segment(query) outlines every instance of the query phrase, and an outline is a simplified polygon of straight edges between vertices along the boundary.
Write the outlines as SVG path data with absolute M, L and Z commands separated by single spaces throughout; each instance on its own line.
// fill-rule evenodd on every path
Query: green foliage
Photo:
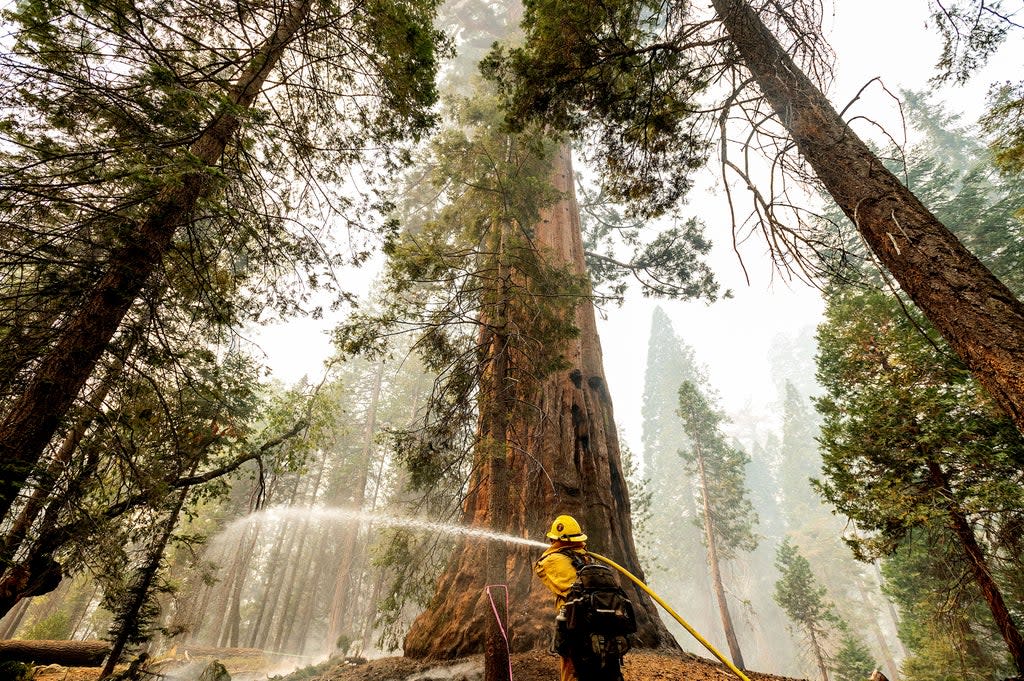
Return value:
M 917 310 L 901 296 L 836 284 L 830 293 L 825 322 L 819 329 L 818 378 L 827 393 L 816 403 L 825 421 L 821 435 L 823 476 L 815 485 L 857 528 L 845 537 L 860 558 L 891 556 L 886 563 L 887 588 L 905 612 L 899 635 L 912 653 L 905 666 L 912 678 L 990 678 L 999 644 L 995 626 L 971 575 L 963 542 L 946 529 L 962 518 L 979 542 L 989 568 L 1005 598 L 1019 602 L 1020 544 L 1018 537 L 1024 511 L 1021 489 L 1024 440 Z M 1023 290 L 1018 263 L 1022 252 L 1021 223 L 1015 216 L 1022 195 L 1018 178 L 994 174 L 985 152 L 956 120 L 917 95 L 906 94 L 912 123 L 927 136 L 907 157 L 907 178 L 914 190 L 1015 292 Z
M 630 516 L 635 544 L 638 548 L 638 554 L 643 554 L 652 544 L 653 494 L 650 477 L 641 478 L 637 459 L 620 432 L 619 436 L 621 461 L 630 501 Z
M 664 4 L 642 0 L 615 0 L 598 5 L 564 0 L 543 0 L 527 3 L 523 24 L 526 47 L 510 49 L 498 48 L 481 64 L 485 74 L 503 83 L 511 119 L 517 126 L 532 118 L 581 136 L 593 135 L 599 150 L 603 184 L 616 200 L 627 200 L 647 215 L 664 211 L 691 187 L 691 173 L 702 165 L 708 148 L 698 124 L 696 97 L 706 88 L 711 66 L 700 64 L 701 54 L 686 49 L 693 32 L 688 3 Z
M 429 149 L 425 175 L 411 180 L 410 201 L 403 207 L 405 231 L 389 244 L 387 271 L 380 291 L 381 310 L 354 317 L 338 330 L 335 341 L 343 353 L 385 351 L 384 341 L 400 332 L 414 333 L 414 347 L 428 372 L 439 376 L 420 428 L 393 431 L 393 446 L 413 473 L 410 482 L 416 489 L 432 489 L 443 476 L 463 476 L 474 444 L 474 424 L 480 388 L 480 382 L 488 362 L 487 339 L 499 334 L 509 359 L 510 383 L 517 387 L 516 409 L 529 409 L 528 394 L 541 378 L 565 366 L 561 341 L 576 336 L 575 307 L 586 296 L 586 283 L 536 242 L 534 229 L 544 209 L 560 197 L 549 182 L 555 143 L 535 129 L 515 135 L 503 129 L 494 99 L 483 96 L 453 103 L 456 126 L 440 132 Z
M 70 638 L 71 633 L 71 624 L 68 614 L 61 609 L 34 623 L 21 634 L 21 638 L 32 640 L 64 640 Z
M 944 522 L 953 509 L 993 528 L 1024 511 L 1024 499 L 1021 492 L 1024 439 L 975 384 L 967 370 L 942 351 L 940 341 L 925 330 L 924 323 L 914 311 L 902 311 L 897 300 L 874 292 L 845 292 L 831 297 L 820 333 L 819 379 L 828 393 L 816 403 L 825 420 L 821 433 L 823 476 L 817 487 L 837 509 L 857 522 L 860 533 L 848 541 L 860 557 L 874 557 L 891 553 L 912 528 Z M 941 469 L 945 483 L 936 480 L 935 469 Z
M 422 517 L 449 519 L 460 506 L 472 466 L 488 459 L 490 443 L 479 438 L 478 418 L 498 408 L 511 422 L 532 412 L 539 380 L 567 365 L 562 353 L 565 341 L 576 336 L 575 310 L 588 294 L 586 283 L 558 253 L 550 253 L 536 232 L 544 210 L 561 197 L 550 182 L 556 143 L 534 128 L 513 135 L 503 127 L 495 99 L 482 94 L 470 99 L 455 98 L 451 103 L 452 126 L 440 131 L 427 150 L 419 173 L 408 179 L 407 201 L 397 208 L 403 231 L 387 244 L 387 270 L 379 288 L 377 309 L 351 318 L 335 335 L 341 354 L 363 353 L 383 358 L 405 333 L 412 338 L 408 345 L 434 383 L 419 413 L 388 429 L 383 442 L 403 469 L 398 505 Z M 433 594 L 437 574 L 453 544 L 439 536 L 421 537 L 391 531 L 377 549 L 377 564 L 388 569 L 389 590 L 377 607 L 384 645 L 395 646 L 409 621 L 409 614 Z M 512 395 L 502 402 L 488 381 L 499 355 L 508 363 L 503 385 Z
M 860 638 L 847 628 L 843 630 L 839 648 L 835 654 L 832 665 L 834 673 L 834 681 L 865 681 L 877 667 L 876 663 L 870 651 Z
M 125 2 L 117 0 L 28 2 L 4 10 L 8 41 L 1 59 L 0 172 L 7 178 L 0 192 L 0 347 L 0 409 L 17 399 L 47 353 L 94 371 L 75 410 L 45 415 L 44 422 L 60 424 L 50 451 L 68 453 L 33 472 L 32 484 L 46 494 L 31 535 L 3 549 L 57 557 L 70 572 L 86 569 L 99 573 L 117 599 L 120 578 L 134 566 L 132 551 L 150 534 L 169 501 L 183 488 L 208 483 L 188 501 L 196 504 L 227 492 L 215 478 L 253 459 L 269 464 L 257 474 L 300 466 L 306 452 L 275 447 L 296 422 L 263 430 L 256 423 L 261 404 L 257 367 L 228 349 L 239 340 L 233 332 L 271 312 L 285 316 L 307 307 L 309 291 L 331 287 L 335 267 L 346 257 L 358 261 L 367 254 L 356 233 L 373 234 L 380 229 L 376 196 L 356 193 L 349 173 L 357 162 L 372 157 L 366 173 L 393 172 L 407 160 L 406 144 L 434 124 L 436 59 L 445 41 L 432 24 L 437 3 L 430 0 L 377 0 L 346 8 L 333 3 Z M 102 357 L 62 345 L 66 328 L 105 275 L 127 260 L 133 281 L 86 313 L 121 326 Z M 143 223 L 175 237 L 166 252 L 137 244 Z M 344 253 L 328 235 L 326 227 L 352 230 L 352 252 Z M 198 197 L 164 211 L 167 194 L 184 186 Z M 227 144 L 209 151 L 198 148 L 208 130 Z M 268 80 L 241 82 L 265 66 Z M 269 49 L 284 37 L 281 53 Z
M 904 676 L 911 681 L 987 680 L 1006 677 L 1011 668 L 1005 655 L 1005 646 L 996 630 L 979 591 L 975 585 L 967 584 L 951 589 L 950 585 L 963 580 L 963 552 L 949 531 L 939 526 L 914 532 L 882 565 L 886 593 L 904 614 L 899 623 L 899 635 L 911 654 L 903 663 Z
M 816 416 L 804 397 L 799 394 L 793 384 L 787 381 L 784 385 L 783 406 L 783 435 L 781 445 L 781 460 L 779 468 L 779 481 L 784 500 L 784 514 L 790 526 L 795 527 L 810 520 L 821 508 L 820 500 L 811 488 L 811 478 L 818 474 L 821 460 L 817 450 L 816 436 L 819 430 Z
M 376 606 L 380 635 L 378 643 L 383 650 L 399 649 L 412 616 L 426 608 L 435 594 L 437 583 L 454 543 L 447 537 L 422 537 L 402 529 L 389 530 L 376 546 L 374 560 L 376 566 L 388 568 L 392 577 L 390 589 Z
M 5 249 L 0 264 L 6 275 L 0 326 L 21 341 L 18 368 L 52 342 L 52 319 L 73 308 L 101 273 L 107 256 L 129 236 L 154 196 L 196 168 L 190 145 L 224 103 L 234 75 L 259 53 L 265 31 L 280 21 L 279 8 L 252 3 L 123 2 L 99 0 L 83 11 L 73 2 L 22 2 L 5 13 L 15 46 L 5 54 L 1 167 L 8 181 L 0 194 Z M 231 112 L 242 119 L 242 130 L 219 167 L 206 169 L 217 188 L 187 221 L 167 257 L 164 285 L 174 289 L 170 302 L 185 305 L 190 319 L 237 325 L 252 321 L 270 304 L 283 315 L 298 309 L 307 294 L 293 286 L 303 277 L 328 286 L 333 277 L 323 275 L 340 257 L 319 226 L 333 216 L 357 231 L 369 228 L 370 210 L 344 215 L 354 201 L 346 169 L 372 148 L 382 164 L 401 155 L 400 139 L 421 134 L 434 120 L 436 52 L 444 40 L 430 25 L 436 4 L 430 1 L 380 0 L 347 12 L 326 2 L 307 17 L 302 39 L 294 42 L 270 79 L 280 83 L 255 110 Z
M 645 220 L 629 221 L 619 206 L 604 199 L 599 192 L 592 192 L 579 183 L 580 207 L 588 272 L 598 295 L 611 298 L 621 303 L 630 282 L 639 284 L 642 295 L 678 299 L 705 299 L 713 302 L 719 295 L 719 286 L 710 268 L 703 259 L 709 254 L 712 243 L 706 238 L 703 224 L 694 217 L 684 221 L 674 215 L 671 226 L 661 229 Z M 726 291 L 722 297 L 731 297 L 731 291 Z M 627 255 L 619 255 L 623 250 Z
M 904 177 L 916 196 L 1017 296 L 1024 295 L 1024 273 L 1018 264 L 1024 256 L 1024 225 L 1020 213 L 1024 192 L 1024 177 L 1019 173 L 1000 173 L 993 165 L 993 154 L 979 142 L 980 133 L 931 100 L 927 94 L 903 91 L 909 124 L 924 136 L 908 150 L 892 148 L 885 153 L 890 170 Z M 835 285 L 870 285 L 887 289 L 887 279 L 878 273 L 876 264 L 866 253 L 860 239 L 846 218 L 832 213 L 832 223 L 844 225 L 845 241 L 840 249 L 821 253 L 829 261 Z
M 687 464 L 688 473 L 700 475 L 703 489 L 708 501 L 705 512 L 709 513 L 716 544 L 723 559 L 734 558 L 737 550 L 751 551 L 756 548 L 758 539 L 753 528 L 759 521 L 751 503 L 745 481 L 745 468 L 750 458 L 739 448 L 729 444 L 720 428 L 725 417 L 693 383 L 685 380 L 678 389 L 679 415 L 691 444 L 688 450 L 681 451 L 680 455 Z
M 1008 175 L 1024 175 L 1024 82 L 1017 83 L 1007 83 L 994 87 L 989 94 L 988 110 L 981 122 L 984 130 L 991 138 L 990 146 L 994 154 L 996 164 Z M 1024 220 L 1024 208 L 1018 208 L 1017 217 Z
M 833 605 L 827 598 L 827 589 L 819 585 L 806 558 L 801 554 L 799 548 L 787 537 L 778 547 L 776 555 L 776 565 L 781 578 L 776 582 L 773 597 L 792 622 L 795 628 L 802 633 L 810 646 L 817 648 L 815 655 L 822 653 L 821 647 L 839 626 L 841 621 L 836 613 Z
M 937 66 L 940 71 L 938 80 L 951 79 L 962 82 L 969 79 L 1003 43 L 1012 30 L 1020 27 L 1013 20 L 1012 10 L 1005 9 L 1001 1 L 991 2 L 984 0 L 931 0 L 932 17 L 943 39 L 944 47 Z
M 701 541 L 702 533 L 695 523 L 698 513 L 695 503 L 697 490 L 693 475 L 679 475 L 679 450 L 690 442 L 676 413 L 679 386 L 684 380 L 701 381 L 693 350 L 676 334 L 669 318 L 660 306 L 653 310 L 648 345 L 641 412 L 642 418 L 643 471 L 647 479 L 652 508 L 657 510 L 646 525 L 649 533 L 638 542 L 638 550 L 649 584 L 670 603 L 679 603 L 698 598 L 712 599 L 708 583 L 708 567 Z M 689 622 L 701 632 L 716 626 L 714 606 L 710 601 L 705 605 L 703 601 L 688 616 Z M 692 646 L 689 635 L 680 628 L 677 638 L 683 646 Z
M 780 574 L 780 579 L 776 582 L 775 593 L 775 600 L 798 626 L 808 628 L 818 628 L 828 625 L 836 625 L 839 621 L 830 602 L 826 599 L 827 589 L 818 585 L 807 559 L 802 556 L 797 546 L 787 537 L 778 548 L 776 558 L 776 566 Z

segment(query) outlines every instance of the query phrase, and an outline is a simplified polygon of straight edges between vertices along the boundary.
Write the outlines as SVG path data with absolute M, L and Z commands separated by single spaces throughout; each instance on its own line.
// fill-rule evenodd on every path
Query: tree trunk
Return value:
M 821 679 L 821 681 L 829 681 L 828 670 L 825 660 L 823 651 L 817 637 L 817 635 L 813 627 L 808 630 L 813 653 Z
M 22 599 L 17 605 L 17 607 L 11 610 L 3 616 L 3 626 L 0 630 L 0 639 L 9 639 L 14 637 L 30 605 L 30 599 Z
M 92 607 L 98 596 L 100 591 L 100 586 L 97 581 L 89 592 L 88 597 L 84 600 L 80 609 L 74 619 L 74 624 L 71 629 L 69 635 L 69 639 L 75 639 L 80 636 L 81 629 L 86 617 L 90 614 Z
M 893 630 L 897 632 L 899 631 L 900 618 L 892 601 L 887 597 L 883 597 Z M 875 577 L 879 591 L 883 591 L 884 580 L 878 559 L 872 563 Z M 907 658 L 907 651 L 898 635 L 895 638 L 898 655 L 902 658 Z
M 222 638 L 222 644 L 235 649 L 240 646 L 241 620 L 241 603 L 245 582 L 249 572 L 249 565 L 254 552 L 258 536 L 258 527 L 248 527 L 240 540 L 239 547 L 241 548 L 247 543 L 247 549 L 242 549 L 234 561 L 230 575 L 229 607 L 226 616 L 226 621 Z M 245 541 L 252 534 L 251 540 Z
M 137 581 L 129 593 L 129 604 L 118 614 L 121 622 L 120 626 L 114 637 L 110 652 L 98 678 L 103 679 L 109 676 L 118 662 L 129 640 L 139 627 L 139 619 L 163 561 L 164 553 L 189 492 L 189 487 L 180 491 L 172 511 L 168 515 L 161 533 L 149 549 L 146 563 L 141 568 L 137 576 Z
M 883 658 L 883 662 L 893 681 L 898 681 L 899 675 L 899 670 L 888 641 L 882 630 L 877 617 L 873 614 L 878 610 L 871 598 L 864 579 L 857 577 L 853 580 L 858 590 L 864 611 L 870 621 L 869 625 Z
M 993 578 L 983 551 L 967 518 L 953 500 L 954 496 L 945 473 L 937 462 L 929 459 L 928 464 L 931 481 L 944 499 L 949 500 L 947 509 L 950 525 L 959 542 L 970 567 L 971 573 L 985 600 L 1019 674 L 1024 675 L 1024 639 L 1004 601 L 1001 591 Z
M 94 667 L 99 665 L 110 650 L 110 644 L 104 641 L 21 640 L 0 641 L 0 660 L 7 660 L 34 663 L 38 665 L 58 664 L 67 667 L 75 666 Z
M 745 669 L 743 658 L 727 602 L 726 595 L 722 579 L 716 537 L 707 488 L 708 483 L 706 475 L 705 464 L 700 441 L 694 441 L 694 447 L 696 451 L 702 504 L 702 511 L 708 562 L 721 620 L 728 647 L 733 664 L 741 670 Z
M 798 149 L 844 213 L 851 219 L 873 252 L 961 358 L 977 379 L 1015 422 L 1018 429 L 1024 432 L 1024 306 L 899 180 L 851 130 L 821 92 L 795 64 L 746 0 L 711 0 L 731 40 Z
M 286 519 L 278 530 L 274 543 L 268 555 L 267 564 L 263 569 L 265 580 L 259 599 L 259 610 L 251 629 L 248 644 L 251 648 L 262 647 L 267 637 L 266 632 L 270 627 L 279 592 L 276 588 L 277 575 L 284 562 L 282 557 L 283 547 L 290 528 L 290 520 Z
M 66 470 L 71 459 L 92 423 L 96 413 L 99 413 L 103 403 L 123 369 L 123 360 L 115 360 L 114 365 L 108 369 L 99 386 L 92 392 L 85 407 L 86 411 L 80 415 L 47 465 L 45 473 L 39 477 L 38 483 L 0 544 L 0 566 L 8 566 L 50 497 L 61 473 Z
M 286 517 L 279 529 L 263 570 L 265 577 L 262 593 L 259 598 L 259 612 L 250 634 L 249 646 L 262 648 L 266 643 L 276 610 L 280 592 L 276 587 L 279 580 L 278 573 L 287 569 L 287 557 L 290 553 L 291 544 L 285 547 L 286 539 L 294 540 L 294 532 L 292 532 L 292 521 Z M 291 492 L 287 504 L 288 508 L 294 508 L 299 497 L 298 481 L 296 477 L 292 482 Z
M 495 298 L 488 307 L 485 331 L 486 362 L 480 396 L 480 435 L 477 462 L 486 472 L 488 524 L 491 531 L 504 533 L 508 530 L 510 483 L 507 455 L 514 444 L 510 441 L 509 422 L 516 395 L 516 388 L 511 379 L 512 361 L 508 333 L 510 298 L 512 294 L 512 273 L 508 262 L 507 225 L 499 219 L 494 226 L 494 248 L 498 261 Z M 484 681 L 511 681 L 509 653 L 512 633 L 505 596 L 507 576 L 508 549 L 504 542 L 490 541 L 485 544 L 486 595 L 490 613 L 485 614 L 486 622 L 484 653 Z
M 374 635 L 377 616 L 376 604 L 380 602 L 383 592 L 385 581 L 386 571 L 382 568 L 377 568 L 374 575 L 373 587 L 371 591 L 370 606 L 362 622 L 361 636 L 360 641 L 361 645 L 360 650 L 364 653 L 369 650 L 373 644 L 373 633 Z
M 309 642 L 309 632 L 312 624 L 318 612 L 318 606 L 324 602 L 320 597 L 321 591 L 324 587 L 328 550 L 330 544 L 329 539 L 331 535 L 330 528 L 322 524 L 318 529 L 318 539 L 315 545 L 319 547 L 310 566 L 310 571 L 304 581 L 305 586 L 299 614 L 299 626 L 290 640 L 289 649 L 299 655 L 305 655 Z
M 295 0 L 273 34 L 263 42 L 225 96 L 226 101 L 188 150 L 188 156 L 203 169 L 174 176 L 161 189 L 142 220 L 121 225 L 127 243 L 111 253 L 102 276 L 68 320 L 51 350 L 41 359 L 23 393 L 9 408 L 0 423 L 0 519 L 4 517 L 118 328 L 125 315 L 161 262 L 178 228 L 186 222 L 200 199 L 208 195 L 216 185 L 214 167 L 221 158 L 228 143 L 241 126 L 237 110 L 250 108 L 288 45 L 298 34 L 312 4 L 311 0 Z
M 632 535 L 628 494 L 621 466 L 616 427 L 605 379 L 593 307 L 589 299 L 581 299 L 575 313 L 580 336 L 564 343 L 563 354 L 570 368 L 543 379 L 532 418 L 510 424 L 522 446 L 508 452 L 510 518 L 507 531 L 515 535 L 540 538 L 554 516 L 566 512 L 581 521 L 594 551 L 605 554 L 642 579 Z M 484 548 L 477 542 L 462 540 L 454 552 L 428 609 L 415 621 L 404 643 L 405 654 L 414 657 L 452 658 L 482 651 L 486 617 L 493 617 L 483 591 L 486 579 Z M 549 640 L 554 616 L 552 595 L 534 576 L 532 567 L 540 552 L 518 547 L 509 550 L 507 565 L 513 652 L 545 647 Z M 585 273 L 579 218 L 568 148 L 562 148 L 553 166 L 553 180 L 565 197 L 545 212 L 535 231 L 535 240 L 556 264 L 569 264 L 579 273 Z M 625 588 L 636 607 L 638 623 L 637 643 L 644 647 L 678 647 L 658 616 L 651 599 L 631 583 Z M 483 471 L 478 469 L 470 483 L 463 515 L 465 525 L 487 526 L 489 490 Z
M 336 648 L 337 641 L 342 632 L 343 620 L 349 607 L 352 568 L 354 564 L 359 543 L 358 539 L 361 529 L 361 523 L 352 523 L 350 527 L 345 528 L 340 554 L 329 612 L 327 635 L 325 646 L 327 654 L 331 654 Z M 361 510 L 365 503 L 367 483 L 373 450 L 373 439 L 376 429 L 376 418 L 385 364 L 381 361 L 377 367 L 364 426 L 363 451 L 363 459 L 360 463 L 359 476 L 354 486 L 355 497 L 353 505 Z
M 277 628 L 271 645 L 274 652 L 284 652 L 284 642 L 289 631 L 294 625 L 296 615 L 295 602 L 303 585 L 299 575 L 304 575 L 307 562 L 304 558 L 310 527 L 309 518 L 303 518 L 297 532 L 297 546 L 286 554 L 286 558 L 291 568 L 283 591 L 284 599 L 278 614 Z

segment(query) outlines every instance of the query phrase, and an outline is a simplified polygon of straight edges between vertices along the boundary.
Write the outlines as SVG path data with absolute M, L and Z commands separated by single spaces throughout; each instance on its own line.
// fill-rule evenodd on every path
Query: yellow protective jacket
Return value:
M 577 572 L 570 557 L 561 552 L 568 550 L 586 556 L 585 543 L 556 541 L 543 553 L 534 566 L 534 571 L 542 582 L 555 596 L 555 610 L 560 609 L 570 588 L 577 578 Z

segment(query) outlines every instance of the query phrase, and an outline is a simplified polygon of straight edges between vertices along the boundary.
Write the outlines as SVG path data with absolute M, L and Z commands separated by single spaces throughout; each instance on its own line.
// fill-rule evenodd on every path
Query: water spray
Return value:
M 641 588 L 694 637 L 699 642 L 720 661 L 724 664 L 743 681 L 751 681 L 748 677 L 716 649 L 691 626 L 684 620 L 662 599 L 658 595 L 639 579 L 623 567 L 608 558 L 588 550 L 587 554 L 596 559 L 607 564 L 617 570 Z
M 510 544 L 543 548 L 549 546 L 542 542 L 518 536 L 499 533 L 477 528 L 373 511 L 332 507 L 308 508 L 286 507 L 273 507 L 239 518 L 231 523 L 221 531 L 220 535 L 227 535 L 254 523 L 270 523 L 288 520 L 295 521 L 313 521 L 346 524 L 356 522 L 363 522 L 390 527 L 401 527 L 454 536 L 466 536 L 498 541 Z
M 468 536 L 539 548 L 547 548 L 548 544 L 527 538 L 488 531 L 477 528 L 382 513 L 342 508 L 304 508 L 277 507 L 263 510 L 236 520 L 221 532 L 222 536 L 254 522 L 270 522 L 286 520 L 312 520 L 349 523 L 355 521 L 361 521 L 388 526 L 424 530 L 443 534 Z M 617 570 L 642 589 L 699 642 L 743 681 L 751 681 L 748 677 L 716 649 L 643 582 L 623 567 L 608 558 L 596 553 L 586 551 L 589 555 Z

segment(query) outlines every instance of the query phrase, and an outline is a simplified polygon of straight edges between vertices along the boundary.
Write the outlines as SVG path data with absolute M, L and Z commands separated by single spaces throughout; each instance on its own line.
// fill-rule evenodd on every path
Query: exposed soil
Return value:
M 384 658 L 357 665 L 336 661 L 305 670 L 301 670 L 281 679 L 281 681 L 396 681 L 479 681 L 482 677 L 482 659 L 480 655 L 460 660 L 442 662 L 428 662 L 401 657 Z M 623 674 L 625 681 L 736 681 L 737 677 L 725 666 L 688 653 L 642 650 L 631 652 L 624 657 Z M 539 650 L 514 655 L 512 661 L 512 681 L 558 681 L 558 658 Z M 786 677 L 754 672 L 745 672 L 752 681 L 794 681 Z
M 274 681 L 482 681 L 482 656 L 474 656 L 452 661 L 428 661 L 399 657 L 382 658 L 366 662 L 338 659 L 296 671 L 286 676 L 269 676 Z M 641 650 L 629 652 L 624 659 L 623 672 L 625 681 L 736 681 L 737 677 L 723 665 L 688 653 Z M 539 650 L 514 655 L 512 661 L 512 681 L 558 681 L 558 658 Z M 100 668 L 66 668 L 52 665 L 36 669 L 35 681 L 95 681 Z M 234 681 L 246 679 L 267 679 L 266 674 L 247 669 L 233 669 L 230 660 L 228 666 Z M 791 678 L 748 671 L 747 676 L 753 681 L 795 681 Z M 173 670 L 164 668 L 158 671 L 165 673 Z

